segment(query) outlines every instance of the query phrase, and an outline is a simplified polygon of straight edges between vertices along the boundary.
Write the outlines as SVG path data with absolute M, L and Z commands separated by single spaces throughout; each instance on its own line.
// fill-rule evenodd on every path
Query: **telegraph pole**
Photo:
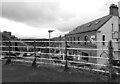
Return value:
M 108 49 L 108 53 L 109 57 L 108 55 L 109 59 L 108 62 L 109 60 L 109 66 L 108 64 L 109 70 L 109 81 L 112 81 L 112 77 L 113 69 L 112 64 L 113 66 L 112 62 L 113 64 L 113 48 L 112 41 L 110 39 Z

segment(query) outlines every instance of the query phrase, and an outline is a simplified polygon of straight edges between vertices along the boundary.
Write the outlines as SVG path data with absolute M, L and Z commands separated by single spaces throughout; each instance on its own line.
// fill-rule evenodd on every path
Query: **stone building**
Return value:
M 14 53 L 14 54 L 17 53 L 20 54 L 20 52 L 19 51 L 27 51 L 27 46 L 30 46 L 27 44 L 21 41 L 21 40 L 14 36 L 14 35 L 11 34 L 11 32 L 8 32 L 8 31 L 3 31 L 3 32 L 1 32 L 1 39 L 2 41 L 1 41 L 2 48 L 1 49 L 2 51 L 11 51 L 11 53 Z M 17 46 L 26 46 L 26 47 L 17 47 Z M 10 47 L 9 47 L 10 46 Z M 17 51 L 18 51 L 18 52 Z M 19 52 L 19 53 L 18 52 Z
M 69 42 L 71 48 L 84 48 L 80 50 L 69 50 L 69 54 L 76 55 L 80 55 L 85 56 L 87 57 L 83 57 L 79 58 L 79 60 L 89 62 L 102 64 L 106 64 L 108 62 L 104 59 L 89 58 L 86 56 L 91 56 L 104 57 L 108 57 L 108 51 L 105 49 L 108 49 L 108 44 L 107 42 L 111 41 L 109 40 L 116 41 L 113 44 L 114 51 L 113 55 L 114 53 L 114 59 L 120 59 L 120 50 L 119 52 L 120 48 L 120 16 L 119 12 L 120 8 L 118 8 L 118 6 L 114 4 L 111 4 L 109 8 L 109 14 L 103 17 L 99 18 L 95 20 L 84 24 L 77 27 L 73 30 L 68 33 L 67 36 L 67 41 L 85 41 L 83 42 Z M 93 41 L 103 41 L 101 42 L 97 42 L 97 43 Z M 100 50 L 93 50 L 95 49 L 102 49 Z M 90 50 L 85 50 L 87 49 L 92 49 Z M 120 3 L 119 1 L 119 5 L 120 7 Z

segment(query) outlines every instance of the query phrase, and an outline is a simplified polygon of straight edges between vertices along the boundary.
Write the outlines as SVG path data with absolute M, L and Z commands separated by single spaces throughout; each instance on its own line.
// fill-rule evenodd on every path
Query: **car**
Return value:
M 73 61 L 73 56 L 67 56 L 67 60 Z
M 55 55 L 50 58 L 55 59 L 57 59 L 53 61 L 56 63 L 61 63 L 60 58 L 61 60 L 61 57 L 57 55 Z
M 112 64 L 115 66 L 120 66 L 120 60 L 113 60 Z
M 34 54 L 28 53 L 24 53 L 23 56 L 28 57 L 33 55 Z
M 112 66 L 116 66 L 120 67 L 120 60 L 113 60 L 112 64 L 114 65 Z M 116 68 L 117 72 L 120 73 L 120 69 L 118 68 Z

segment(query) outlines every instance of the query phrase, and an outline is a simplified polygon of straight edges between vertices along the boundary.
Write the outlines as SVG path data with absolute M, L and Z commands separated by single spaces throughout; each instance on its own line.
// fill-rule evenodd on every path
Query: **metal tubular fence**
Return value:
M 54 41 L 50 41 L 51 44 L 52 44 L 51 47 L 49 45 L 45 46 L 41 46 L 38 44 L 44 43 L 48 43 L 49 41 L 12 41 L 8 40 L 10 41 L 0 41 L 3 45 L 1 46 L 0 47 L 2 47 L 2 55 L 0 60 L 8 60 L 9 58 L 9 62 L 11 61 L 32 63 L 32 65 L 40 64 L 44 63 L 45 64 L 49 64 L 56 65 L 65 66 L 65 70 L 69 68 L 70 67 L 76 68 L 90 70 L 104 73 L 108 73 L 111 72 L 107 69 L 109 65 L 109 62 L 105 64 L 98 63 L 97 60 L 105 60 L 106 62 L 109 61 L 109 52 L 106 57 L 97 56 L 97 53 L 101 51 L 105 51 L 107 52 L 109 51 L 108 47 L 104 48 L 100 48 L 96 47 L 97 48 L 83 47 L 79 47 L 79 44 L 78 45 L 77 47 L 72 47 L 69 45 L 76 45 L 74 44 L 70 44 L 71 42 L 74 43 L 85 43 L 86 41 Z M 80 50 L 80 52 L 84 51 L 88 51 L 92 53 L 92 52 L 96 52 L 96 55 L 92 56 L 93 55 L 85 55 L 78 52 L 75 54 L 68 54 L 72 51 L 76 50 Z M 116 71 L 115 73 L 118 75 L 120 75 L 120 65 L 118 66 L 112 65 L 112 69 L 113 67 Z M 114 49 L 113 47 L 113 52 L 118 52 L 118 57 L 120 57 L 120 49 Z M 94 41 L 93 43 L 96 43 L 96 45 L 103 42 L 103 41 Z M 85 61 L 88 59 L 93 59 L 97 62 Z M 28 45 L 20 45 L 20 42 L 26 43 Z M 119 43 L 120 46 L 120 42 L 114 41 L 113 40 L 112 44 L 117 43 Z M 110 43 L 108 41 L 104 41 L 106 43 Z M 88 40 L 87 43 L 92 43 Z M 32 45 L 28 43 L 32 43 L 34 45 Z M 48 49 L 50 49 L 50 52 L 48 52 Z M 14 44 L 17 43 L 17 45 Z M 113 56 L 114 58 L 114 55 Z

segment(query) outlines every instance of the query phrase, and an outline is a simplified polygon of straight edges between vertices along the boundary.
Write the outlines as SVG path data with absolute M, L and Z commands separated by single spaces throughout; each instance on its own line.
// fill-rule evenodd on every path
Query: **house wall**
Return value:
M 16 47 L 11 47 L 12 46 L 23 46 L 25 44 L 21 42 L 11 42 L 12 41 L 16 41 L 17 39 L 18 38 L 13 35 L 11 35 L 11 32 L 4 31 L 3 33 L 2 31 L 2 35 L 0 36 L 2 36 L 2 40 L 4 41 L 8 41 L 7 42 L 2 42 L 2 45 L 7 47 L 2 47 L 2 50 L 5 51 L 10 51 L 8 50 L 13 51 L 25 51 L 27 49 L 24 47 L 18 47 L 20 48 Z M 10 40 L 10 43 L 9 41 Z M 9 47 L 10 46 L 10 49 Z
M 120 0 L 118 3 L 119 13 L 119 18 L 120 16 Z
M 119 54 L 118 55 L 118 59 L 120 59 L 120 16 L 119 19 L 119 23 L 118 21 L 119 25 L 119 34 L 118 45 Z M 118 6 L 120 7 L 120 5 Z M 118 9 L 120 10 L 120 8 Z
M 119 14 L 119 39 L 120 37 L 120 1 L 118 2 Z M 117 41 L 119 42 L 118 47 L 119 51 L 120 49 L 120 39 Z M 119 54 L 118 58 L 120 59 L 120 51 Z
M 2 51 L 2 32 L 0 30 L 0 42 L 1 40 L 0 44 L 1 48 L 0 46 L 0 51 Z M 0 56 L 2 56 L 2 52 L 0 52 Z
M 80 39 L 79 41 L 85 41 L 84 37 L 85 39 L 85 36 L 89 36 L 89 37 L 94 35 L 96 38 L 96 31 L 92 31 L 90 32 L 86 32 L 77 34 L 67 35 L 67 40 L 71 41 L 70 37 L 71 38 L 72 36 L 72 41 L 78 41 L 78 36 Z M 81 43 L 75 42 L 71 42 L 73 43 L 69 42 L 70 47 L 73 48 L 80 48 L 91 49 L 95 49 L 98 47 L 96 45 L 89 42 L 86 42 L 86 45 L 85 42 L 79 42 Z M 73 55 L 77 54 L 78 55 L 82 55 L 83 52 L 88 53 L 88 56 L 97 56 L 97 52 L 94 50 L 69 50 L 69 53 Z M 88 58 L 88 61 L 86 60 L 83 59 L 85 58 L 80 58 L 80 61 L 84 61 L 93 63 L 96 63 L 97 62 L 95 58 Z M 97 38 L 93 39 L 96 40 L 96 39 Z M 90 41 L 89 38 L 88 41 Z M 74 38 L 75 36 L 75 40 Z
M 105 35 L 105 41 L 111 41 L 109 40 L 116 41 L 116 39 L 113 39 L 112 36 L 112 32 L 117 31 L 118 31 L 119 26 L 118 28 L 118 22 L 119 18 L 117 16 L 113 16 L 110 20 L 99 29 L 97 33 L 97 41 L 102 41 L 102 35 Z M 100 57 L 108 57 L 108 51 L 103 50 L 99 50 L 98 52 L 97 50 L 97 56 Z M 104 45 L 101 43 L 97 43 L 97 49 L 108 49 L 108 43 L 104 43 L 106 44 Z M 96 61 L 100 64 L 106 64 L 109 62 L 107 60 L 103 59 L 99 59 Z M 112 43 L 113 45 L 114 50 L 118 49 L 118 43 Z M 118 59 L 118 54 L 117 53 L 113 53 L 114 55 L 114 59 Z M 113 27 L 112 25 L 113 23 Z
M 118 2 L 119 14 L 119 39 L 120 37 L 120 1 Z M 118 47 L 119 51 L 120 49 L 120 39 L 117 41 L 119 42 Z M 120 51 L 119 54 L 118 58 L 120 59 Z

